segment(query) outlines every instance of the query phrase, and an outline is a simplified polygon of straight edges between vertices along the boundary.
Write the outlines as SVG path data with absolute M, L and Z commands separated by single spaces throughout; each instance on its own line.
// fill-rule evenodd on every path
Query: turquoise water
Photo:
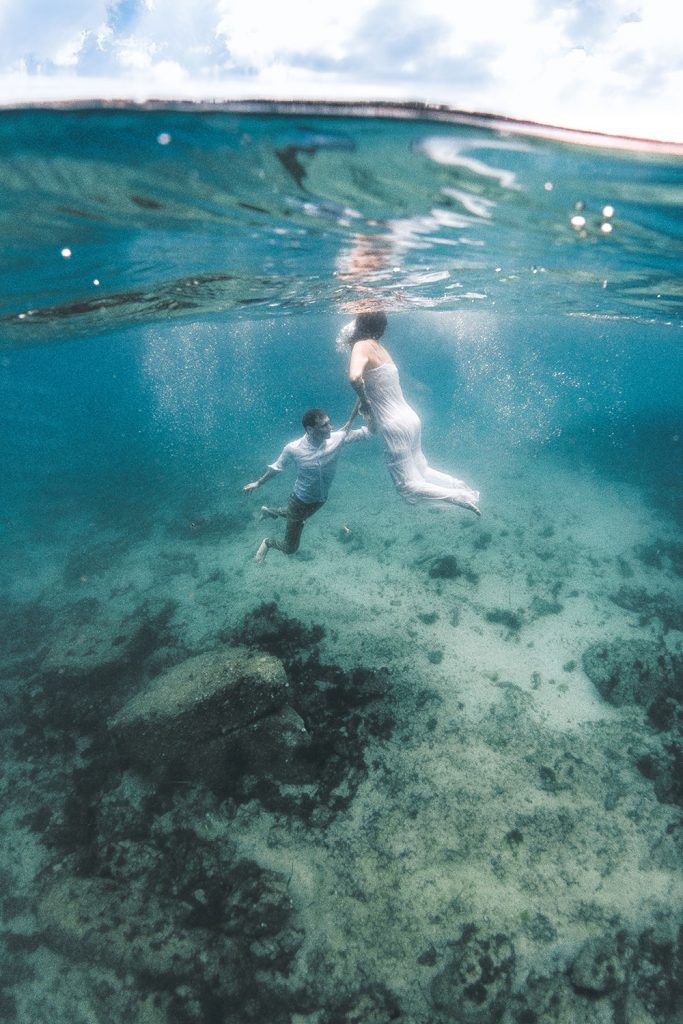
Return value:
M 683 388 L 680 154 L 559 142 L 483 121 L 322 115 L 304 108 L 287 116 L 221 110 L 139 109 L 25 110 L 0 113 L 2 307 L 0 337 L 3 821 L 0 1019 L 14 1020 L 340 1024 L 344 1022 L 679 1022 L 682 981 L 681 773 L 683 682 Z M 393 490 L 376 440 L 345 451 L 328 505 L 307 524 L 298 554 L 252 561 L 264 533 L 280 528 L 257 520 L 261 501 L 285 502 L 292 479 L 269 481 L 256 497 L 241 491 L 296 436 L 304 409 L 322 405 L 339 425 L 354 403 L 334 337 L 355 312 L 381 306 L 389 315 L 386 343 L 399 367 L 405 393 L 422 417 L 427 457 L 480 490 L 482 515 L 405 505 Z M 279 697 L 259 697 L 270 672 Z M 222 677 L 222 697 L 201 702 Z

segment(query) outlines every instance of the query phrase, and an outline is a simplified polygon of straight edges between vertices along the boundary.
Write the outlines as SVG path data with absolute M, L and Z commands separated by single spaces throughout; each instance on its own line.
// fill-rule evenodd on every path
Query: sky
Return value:
M 683 30 L 676 0 L 467 0 L 223 0 L 0 0 L 0 101 L 2 105 L 72 99 L 160 99 L 225 100 L 249 98 L 422 101 L 571 128 L 683 143 Z

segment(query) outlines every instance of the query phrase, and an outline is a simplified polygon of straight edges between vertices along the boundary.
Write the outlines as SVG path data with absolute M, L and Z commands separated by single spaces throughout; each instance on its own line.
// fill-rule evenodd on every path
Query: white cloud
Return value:
M 312 5 L 309 0 L 290 0 L 285 4 L 274 4 L 267 0 L 252 0 L 248 3 L 231 0 L 219 0 L 220 17 L 217 26 L 217 31 L 231 57 L 237 65 L 262 69 L 281 62 L 283 55 L 297 55 L 341 61 L 347 56 L 355 33 L 369 5 L 361 0 L 347 0 L 335 4 L 320 2 Z
M 463 5 L 449 0 L 371 0 L 288 0 L 287 4 L 266 0 L 69 0 L 50 6 L 46 0 L 5 0 L 0 9 L 0 77 L 5 101 L 89 96 L 204 98 L 278 97 L 421 100 L 592 130 L 683 140 L 683 127 L 678 111 L 683 83 L 682 44 L 674 29 L 668 0 L 475 0 Z
M 94 0 L 90 3 L 80 0 L 68 0 L 64 3 L 38 3 L 19 0 L 4 0 L 0 6 L 0 67 L 4 68 L 22 59 L 42 65 L 56 63 L 58 56 L 83 34 L 106 22 L 107 16 L 107 0 Z

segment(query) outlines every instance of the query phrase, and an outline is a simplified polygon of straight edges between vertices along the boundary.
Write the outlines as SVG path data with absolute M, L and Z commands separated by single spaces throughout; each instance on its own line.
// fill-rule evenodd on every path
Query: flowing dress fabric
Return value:
M 386 363 L 365 370 L 363 377 L 366 396 L 379 431 L 383 440 L 387 465 L 397 490 L 410 503 L 442 504 L 447 503 L 470 507 L 477 504 L 480 494 L 461 480 L 430 467 L 421 449 L 421 422 L 419 416 L 406 401 L 402 393 L 397 367 L 392 363 Z

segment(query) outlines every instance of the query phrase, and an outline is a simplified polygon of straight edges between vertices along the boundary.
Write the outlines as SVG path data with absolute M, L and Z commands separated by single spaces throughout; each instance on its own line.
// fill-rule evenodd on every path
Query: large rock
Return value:
M 301 755 L 310 741 L 302 719 L 287 705 L 288 683 L 282 663 L 274 656 L 229 648 L 208 652 L 188 659 L 157 677 L 108 721 L 117 746 L 134 766 L 145 771 L 170 770 L 181 778 L 197 779 L 215 788 L 222 788 L 246 773 L 271 777 L 284 782 L 304 781 L 307 770 Z
M 282 664 L 272 656 L 228 649 L 219 649 L 189 658 L 158 676 L 124 706 L 109 722 L 110 727 L 137 761 L 150 765 L 197 752 L 200 744 L 247 726 L 284 705 L 287 697 L 287 679 Z

